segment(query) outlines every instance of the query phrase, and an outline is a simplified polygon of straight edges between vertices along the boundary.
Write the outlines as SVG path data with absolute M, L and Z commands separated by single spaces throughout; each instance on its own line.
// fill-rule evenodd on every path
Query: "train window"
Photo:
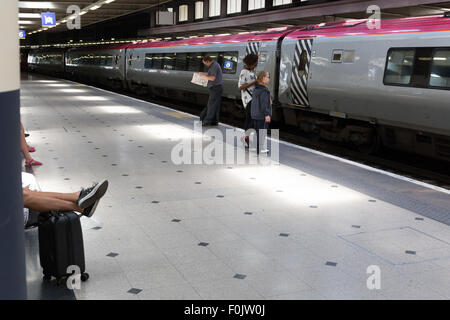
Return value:
M 147 69 L 150 69 L 152 67 L 152 63 L 154 54 L 149 53 L 145 55 L 144 67 Z
M 226 74 L 234 74 L 236 73 L 238 57 L 238 52 L 224 52 L 223 55 L 223 73 Z
M 205 56 L 207 55 L 209 56 L 214 60 L 218 61 L 220 64 L 219 59 L 220 61 L 220 56 L 218 52 L 206 52 L 201 56 Z
M 187 56 L 187 70 L 190 71 L 198 72 L 203 70 L 202 65 L 203 67 L 202 60 L 202 54 L 200 53 L 188 53 Z
M 298 67 L 298 73 L 300 77 L 303 77 L 305 74 L 307 77 L 306 71 L 306 67 L 308 59 L 308 55 L 306 50 L 303 50 L 300 56 L 300 59 Z
M 112 66 L 113 58 L 113 57 L 108 55 L 106 56 L 102 56 L 101 59 L 101 65 L 106 66 Z
M 153 59 L 151 68 L 154 69 L 161 69 L 162 67 L 162 61 L 164 57 L 164 54 L 160 53 L 157 53 L 153 55 Z
M 429 84 L 431 87 L 450 88 L 450 49 L 446 48 L 447 49 L 437 49 L 434 51 L 433 58 L 431 64 L 431 73 L 429 81 Z
M 384 81 L 385 84 L 402 85 L 409 85 L 411 81 L 415 56 L 415 49 L 391 49 L 388 53 L 387 63 L 385 72 Z
M 175 58 L 175 54 L 173 53 L 165 53 L 163 58 L 162 69 L 169 70 L 173 70 L 174 68 Z
M 187 67 L 187 54 L 185 53 L 176 53 L 175 60 L 175 70 L 181 71 L 185 71 Z
M 416 56 L 414 62 L 413 74 L 410 82 L 411 86 L 424 88 L 428 87 L 429 80 L 430 74 L 430 65 L 431 65 L 433 49 L 431 48 L 416 48 Z

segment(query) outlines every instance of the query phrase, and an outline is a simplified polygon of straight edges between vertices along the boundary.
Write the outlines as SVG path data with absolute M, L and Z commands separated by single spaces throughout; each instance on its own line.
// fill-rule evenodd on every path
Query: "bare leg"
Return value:
M 76 211 L 82 213 L 83 209 L 77 206 L 76 202 L 56 198 L 45 195 L 46 193 L 37 192 L 33 192 L 28 189 L 23 188 L 23 193 L 24 207 L 28 208 L 34 211 L 42 212 L 46 212 L 54 210 L 69 211 Z
M 72 202 L 76 204 L 78 200 L 80 194 L 79 190 L 78 192 L 70 193 L 63 193 L 47 192 L 33 191 L 29 190 L 26 192 L 32 193 L 39 194 L 38 196 L 49 198 L 54 198 L 58 199 Z

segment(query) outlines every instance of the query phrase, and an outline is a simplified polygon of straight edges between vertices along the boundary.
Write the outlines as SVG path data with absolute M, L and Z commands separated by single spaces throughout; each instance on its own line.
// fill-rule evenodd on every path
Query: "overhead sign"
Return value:
M 41 12 L 42 25 L 43 27 L 54 26 L 56 25 L 56 16 L 54 12 L 43 12 L 42 14 Z
M 25 39 L 26 33 L 24 30 L 19 30 L 19 39 Z

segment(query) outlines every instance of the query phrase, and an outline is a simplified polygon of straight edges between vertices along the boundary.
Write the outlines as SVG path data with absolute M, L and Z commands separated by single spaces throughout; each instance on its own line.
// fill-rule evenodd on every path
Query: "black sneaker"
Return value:
M 92 205 L 88 207 L 83 210 L 83 215 L 88 216 L 86 217 L 91 217 L 94 213 L 97 207 L 100 200 L 101 199 L 97 199 Z
M 86 209 L 91 206 L 95 204 L 95 202 L 101 198 L 105 194 L 108 187 L 108 180 L 104 180 L 99 183 L 94 184 L 93 186 L 85 189 L 84 188 L 81 190 L 79 198 L 77 202 L 78 206 L 83 209 Z

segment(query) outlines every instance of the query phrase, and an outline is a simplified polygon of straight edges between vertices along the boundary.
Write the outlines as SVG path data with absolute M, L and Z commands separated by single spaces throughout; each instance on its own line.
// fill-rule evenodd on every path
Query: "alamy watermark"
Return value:
M 81 290 L 81 271 L 79 266 L 75 265 L 72 265 L 67 268 L 67 274 L 70 274 L 66 281 L 66 285 L 69 290 Z
M 77 29 L 77 30 L 81 29 L 81 16 L 80 14 L 81 10 L 79 6 L 75 5 L 71 5 L 67 7 L 66 13 L 71 15 L 68 18 L 66 25 L 67 25 L 68 30 L 72 30 Z
M 256 157 L 256 153 L 249 153 L 245 151 L 243 138 L 244 134 L 234 129 L 228 129 L 222 130 L 214 128 L 208 129 L 203 132 L 201 121 L 195 121 L 192 135 L 188 135 L 182 139 L 183 140 L 174 146 L 171 152 L 171 160 L 175 165 L 188 164 L 204 164 L 208 165 L 223 164 L 231 165 L 262 164 L 268 165 L 275 164 L 279 164 L 279 129 L 271 129 L 271 138 L 267 140 L 267 129 L 259 130 L 260 142 L 260 156 Z M 256 151 L 257 147 L 257 132 L 252 129 L 246 132 L 245 135 L 249 136 L 250 151 Z M 204 145 L 205 141 L 209 141 L 208 145 Z
M 377 290 L 381 289 L 381 270 L 379 266 L 375 265 L 371 265 L 367 267 L 366 273 L 370 275 L 366 282 L 367 287 L 370 291 L 375 289 Z
M 381 29 L 381 8 L 376 5 L 372 5 L 368 7 L 366 13 L 371 14 L 368 19 L 367 24 L 367 28 L 371 30 L 376 29 Z

